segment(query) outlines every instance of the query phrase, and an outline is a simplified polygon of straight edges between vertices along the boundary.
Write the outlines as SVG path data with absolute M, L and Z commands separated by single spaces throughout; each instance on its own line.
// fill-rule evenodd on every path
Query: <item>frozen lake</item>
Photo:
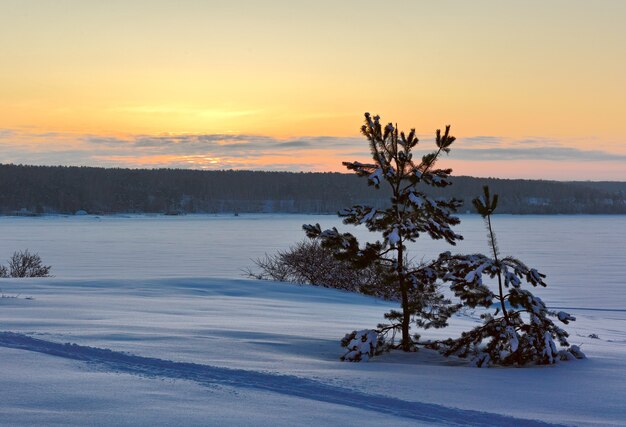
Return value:
M 251 259 L 285 248 L 303 238 L 302 224 L 319 222 L 323 228 L 337 226 L 340 230 L 356 232 L 358 236 L 366 236 L 366 230 L 344 225 L 334 216 L 258 214 L 237 216 L 191 215 L 178 217 L 156 216 L 140 216 L 72 217 L 56 216 L 29 218 L 0 217 L 0 260 L 5 261 L 15 250 L 24 249 L 39 253 L 46 264 L 52 265 L 55 277 L 65 279 L 212 277 L 240 278 L 243 269 L 253 265 Z M 548 288 L 537 292 L 550 306 L 595 309 L 626 310 L 626 216 L 514 216 L 502 215 L 495 217 L 494 225 L 502 254 L 516 256 L 529 265 L 547 274 Z M 433 242 L 426 236 L 412 248 L 412 257 L 427 259 L 444 250 L 466 253 L 487 251 L 483 220 L 475 215 L 462 215 L 462 224 L 456 228 L 466 239 L 455 248 L 442 242 Z

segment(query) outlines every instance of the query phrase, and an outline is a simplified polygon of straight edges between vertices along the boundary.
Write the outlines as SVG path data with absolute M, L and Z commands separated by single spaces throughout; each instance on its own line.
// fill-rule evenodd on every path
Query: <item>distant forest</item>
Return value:
M 33 215 L 53 213 L 71 214 L 156 213 L 176 214 L 193 213 L 244 213 L 267 212 L 302 213 L 334 213 L 353 204 L 384 206 L 388 193 L 366 185 L 366 180 L 350 174 L 247 171 L 211 171 L 168 169 L 145 170 L 113 168 L 32 166 L 0 164 L 0 215 Z M 474 212 L 470 200 L 480 194 L 483 185 L 488 184 L 493 192 L 500 194 L 499 213 L 524 214 L 626 214 L 626 182 L 561 182 L 555 181 L 461 177 L 454 177 L 452 186 L 430 193 L 432 197 L 453 196 L 466 202 L 460 213 Z

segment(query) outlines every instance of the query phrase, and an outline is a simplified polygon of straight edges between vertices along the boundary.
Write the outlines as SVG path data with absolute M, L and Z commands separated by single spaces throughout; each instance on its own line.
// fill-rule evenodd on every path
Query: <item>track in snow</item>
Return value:
M 104 349 L 67 343 L 63 344 L 33 338 L 26 335 L 10 332 L 0 332 L 0 346 L 37 352 L 69 359 L 87 362 L 109 371 L 150 377 L 186 380 L 208 385 L 217 385 L 255 389 L 284 394 L 322 402 L 347 406 L 419 421 L 452 425 L 491 426 L 495 425 L 504 426 L 510 425 L 539 426 L 554 425 L 539 421 L 516 418 L 491 413 L 453 408 L 435 404 L 405 401 L 397 398 L 368 394 L 353 390 L 334 386 L 301 377 L 218 367 L 193 363 L 176 362 L 162 359 L 145 357 Z

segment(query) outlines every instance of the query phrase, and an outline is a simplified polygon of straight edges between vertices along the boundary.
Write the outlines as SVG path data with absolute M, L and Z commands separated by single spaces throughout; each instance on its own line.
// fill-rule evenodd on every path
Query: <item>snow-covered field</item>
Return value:
M 17 249 L 29 248 L 53 266 L 54 279 L 2 279 L 0 306 L 0 425 L 540 425 L 544 423 L 579 425 L 626 425 L 626 250 L 626 217 L 591 216 L 527 217 L 497 216 L 495 225 L 502 251 L 516 255 L 548 274 L 549 288 L 537 292 L 550 306 L 567 308 L 579 320 L 567 326 L 572 343 L 581 345 L 589 359 L 545 367 L 476 369 L 426 350 L 413 354 L 392 353 L 362 364 L 339 363 L 339 339 L 350 330 L 375 326 L 392 304 L 333 290 L 241 279 L 241 269 L 250 265 L 250 259 L 300 240 L 300 223 L 319 222 L 325 227 L 339 224 L 335 217 L 245 216 L 235 217 L 190 216 L 179 218 L 152 217 L 0 218 L 0 261 Z M 485 251 L 481 219 L 468 215 L 459 229 L 466 238 L 459 252 Z M 425 332 L 424 337 L 456 336 L 477 321 L 470 314 L 454 318 L 450 329 Z M 439 244 L 424 250 L 428 255 L 448 248 Z

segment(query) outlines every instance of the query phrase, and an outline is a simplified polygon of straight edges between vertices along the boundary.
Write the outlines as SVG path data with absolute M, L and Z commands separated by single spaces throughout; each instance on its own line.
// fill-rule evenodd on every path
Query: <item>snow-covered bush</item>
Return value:
M 0 266 L 0 277 L 24 278 L 25 277 L 49 277 L 51 268 L 50 266 L 43 265 L 41 258 L 38 254 L 32 254 L 27 250 L 22 251 L 16 251 L 9 260 L 8 267 Z
M 567 332 L 555 324 L 552 319 L 567 324 L 576 318 L 563 311 L 555 311 L 548 309 L 541 299 L 522 287 L 522 283 L 545 287 L 544 275 L 513 257 L 500 257 L 490 217 L 497 205 L 497 195 L 491 198 L 485 186 L 483 198 L 474 199 L 473 203 L 485 220 L 492 257 L 481 254 L 467 255 L 452 255 L 448 252 L 440 255 L 440 262 L 449 270 L 443 279 L 451 283 L 451 289 L 464 305 L 471 308 L 483 307 L 489 310 L 482 314 L 483 324 L 468 332 L 464 332 L 460 338 L 447 340 L 434 346 L 440 348 L 445 355 L 456 355 L 462 357 L 471 357 L 475 366 L 541 364 L 551 364 L 563 359 L 583 358 L 584 354 L 575 346 L 569 347 Z M 484 279 L 496 280 L 497 289 L 494 293 Z M 559 351 L 557 343 L 565 349 Z
M 346 335 L 341 341 L 342 347 L 346 348 L 345 354 L 341 356 L 341 360 L 351 362 L 367 361 L 372 357 L 383 352 L 385 348 L 385 343 L 383 339 L 376 330 L 366 329 L 367 330 L 354 331 Z

